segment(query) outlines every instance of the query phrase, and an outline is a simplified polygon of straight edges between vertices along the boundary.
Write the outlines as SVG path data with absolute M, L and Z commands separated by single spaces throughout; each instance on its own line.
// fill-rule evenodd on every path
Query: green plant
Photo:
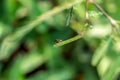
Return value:
M 112 14 L 109 9 L 107 12 L 103 8 L 108 9 L 104 6 L 106 6 L 110 3 L 113 7 L 113 4 L 118 5 L 119 1 L 113 3 L 106 0 L 105 4 L 100 0 L 67 0 L 63 1 L 59 0 L 41 1 L 31 0 L 26 1 L 22 0 L 9 0 L 4 1 L 2 0 L 1 4 L 5 3 L 6 5 L 1 7 L 1 11 L 3 7 L 3 12 L 1 18 L 0 27 L 0 36 L 1 40 L 0 45 L 0 80 L 77 80 L 83 78 L 86 80 L 116 80 L 120 72 L 119 69 L 119 58 L 120 52 L 119 48 L 120 40 L 119 33 L 120 35 L 119 28 L 119 18 L 115 19 L 110 16 Z M 57 43 L 54 43 L 54 40 L 57 38 L 63 39 L 64 40 Z M 37 70 L 35 74 L 34 72 L 35 69 L 41 69 Z M 98 4 L 104 4 L 102 7 Z M 93 66 L 97 67 L 97 72 L 96 70 Z M 44 69 L 42 73 L 42 65 Z M 60 4 L 60 7 L 55 5 Z M 53 5 L 55 8 L 51 9 Z M 70 11 L 63 11 L 67 9 Z M 94 29 L 98 30 L 97 33 Z M 117 12 L 120 12 L 119 8 Z M 65 25 L 67 27 L 61 27 Z M 2 17 L 3 15 L 7 17 Z M 103 31 L 101 33 L 100 29 Z M 66 18 L 67 15 L 67 20 Z

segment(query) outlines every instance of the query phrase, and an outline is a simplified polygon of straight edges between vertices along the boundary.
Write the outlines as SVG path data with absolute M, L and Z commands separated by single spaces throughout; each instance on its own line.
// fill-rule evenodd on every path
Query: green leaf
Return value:
M 100 60 L 106 53 L 112 43 L 112 39 L 113 38 L 109 37 L 105 40 L 102 40 L 101 44 L 100 45 L 95 52 L 92 58 L 92 65 L 95 66 L 97 65 Z

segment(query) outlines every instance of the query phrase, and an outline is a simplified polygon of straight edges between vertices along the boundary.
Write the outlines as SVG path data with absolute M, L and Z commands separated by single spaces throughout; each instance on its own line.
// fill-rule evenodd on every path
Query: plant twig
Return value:
M 63 41 L 59 43 L 57 43 L 54 45 L 52 46 L 57 47 L 62 46 L 66 44 L 70 43 L 79 39 L 83 36 L 82 35 L 78 35 L 76 36 L 71 38 L 67 40 Z
M 36 18 L 36 19 L 32 21 L 28 24 L 19 29 L 20 30 L 18 32 L 22 33 L 20 32 L 24 30 L 25 34 L 26 32 L 29 33 L 26 31 L 30 31 L 34 28 L 39 24 L 44 21 L 58 13 L 63 11 L 63 10 L 71 8 L 72 6 L 83 1 L 84 0 L 72 0 L 72 1 L 64 4 L 56 7 L 49 11 L 45 13 L 44 13 Z M 29 28 L 26 28 L 27 27 Z M 17 32 L 16 31 L 16 33 L 17 33 Z
M 109 21 L 112 27 L 113 30 L 115 28 L 118 34 L 119 32 L 119 25 L 118 25 L 116 20 L 115 20 L 104 11 L 102 7 L 93 0 L 90 0 L 91 3 L 96 6 L 97 9 L 102 12 L 102 13 Z
M 90 0 L 86 0 L 85 8 L 86 6 L 85 15 L 85 26 L 92 28 L 90 27 L 93 25 L 89 19 L 88 9 L 89 1 Z
M 89 18 L 88 13 L 88 6 L 89 0 L 86 0 L 86 9 L 85 16 L 87 22 Z

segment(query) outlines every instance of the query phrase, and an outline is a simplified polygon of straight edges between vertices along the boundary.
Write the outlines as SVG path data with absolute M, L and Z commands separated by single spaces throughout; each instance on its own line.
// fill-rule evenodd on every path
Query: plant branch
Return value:
M 95 5 L 96 8 L 101 12 L 102 12 L 102 13 L 109 21 L 113 29 L 114 28 L 115 28 L 118 34 L 119 32 L 119 25 L 118 25 L 116 20 L 115 20 L 104 11 L 102 7 L 93 0 L 90 0 L 90 2 L 94 5 Z
M 52 46 L 57 47 L 62 46 L 66 44 L 70 43 L 79 39 L 83 36 L 82 35 L 78 35 L 76 36 L 66 40 L 59 43 L 57 43 L 54 45 Z
M 56 7 L 49 11 L 45 13 L 44 13 L 36 18 L 36 19 L 32 21 L 28 24 L 19 29 L 20 30 L 16 33 L 20 33 L 18 32 L 22 33 L 20 32 L 22 31 L 26 33 L 27 31 L 27 34 L 29 30 L 30 31 L 34 28 L 39 24 L 44 21 L 58 13 L 63 11 L 63 10 L 71 8 L 72 6 L 83 1 L 84 0 L 72 0 L 72 1 L 61 5 Z M 27 27 L 27 28 L 26 29 L 26 27 Z
M 86 0 L 86 11 L 85 16 L 87 22 L 89 18 L 88 13 L 88 6 L 89 0 Z

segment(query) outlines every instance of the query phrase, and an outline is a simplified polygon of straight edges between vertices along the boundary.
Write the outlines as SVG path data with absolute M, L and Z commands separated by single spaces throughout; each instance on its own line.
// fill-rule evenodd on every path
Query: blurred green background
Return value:
M 24 26 L 35 19 L 39 16 L 47 12 L 57 6 L 71 1 L 69 0 L 0 0 L 0 80 L 120 80 L 119 76 L 120 70 L 120 35 L 112 35 L 112 29 L 110 24 L 108 20 L 103 15 L 94 5 L 90 4 L 88 7 L 89 19 L 92 24 L 91 28 L 87 29 L 83 38 L 60 47 L 53 47 L 56 39 L 66 40 L 77 35 L 77 33 L 81 31 L 85 26 L 85 0 L 73 6 L 73 11 L 69 26 L 66 27 L 66 20 L 69 13 L 69 8 L 55 15 L 50 17 L 51 18 L 46 17 L 46 21 L 44 21 L 35 27 L 34 29 L 30 30 L 30 26 Z M 112 18 L 116 20 L 120 20 L 120 0 L 95 0 Z

